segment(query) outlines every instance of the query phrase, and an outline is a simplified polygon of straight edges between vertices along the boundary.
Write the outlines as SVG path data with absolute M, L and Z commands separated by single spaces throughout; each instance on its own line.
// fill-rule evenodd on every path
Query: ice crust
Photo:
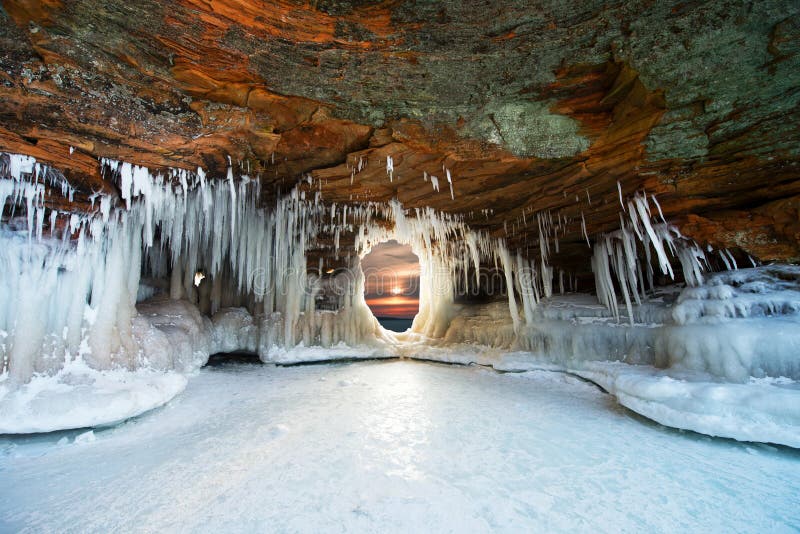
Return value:
M 0 530 L 11 532 L 387 532 L 790 532 L 800 521 L 800 466 L 798 451 L 758 444 L 745 444 L 667 429 L 632 416 L 593 385 L 567 374 L 537 371 L 502 374 L 478 368 L 396 361 L 345 365 L 314 365 L 288 368 L 240 364 L 202 369 L 177 400 L 159 411 L 114 428 L 33 436 L 0 436 Z

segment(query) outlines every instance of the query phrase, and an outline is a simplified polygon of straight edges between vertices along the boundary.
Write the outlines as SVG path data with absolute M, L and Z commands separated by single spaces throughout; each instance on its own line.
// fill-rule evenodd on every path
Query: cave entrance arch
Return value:
M 411 328 L 412 323 L 419 310 L 420 272 L 420 260 L 409 245 L 400 244 L 395 240 L 388 240 L 372 247 L 370 251 L 361 258 L 361 266 L 364 276 L 364 295 L 367 305 L 384 328 L 397 332 L 403 332 Z

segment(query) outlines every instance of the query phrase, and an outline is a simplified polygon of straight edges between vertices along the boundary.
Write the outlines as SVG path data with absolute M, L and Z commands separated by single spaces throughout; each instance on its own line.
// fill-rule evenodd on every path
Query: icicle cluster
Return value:
M 0 171 L 0 202 L 11 223 L 3 226 L 0 253 L 0 293 L 4 296 L 0 310 L 0 374 L 9 373 L 15 381 L 24 382 L 37 372 L 53 371 L 71 359 L 81 357 L 97 369 L 107 368 L 113 364 L 130 365 L 138 354 L 131 335 L 135 298 L 138 285 L 141 247 L 138 233 L 131 231 L 127 215 L 110 218 L 111 198 L 101 198 L 99 214 L 80 215 L 49 210 L 50 237 L 43 235 L 45 183 L 51 191 L 59 189 L 64 197 L 71 200 L 74 192 L 59 173 L 24 156 L 2 155 L 3 167 Z M 17 229 L 13 223 L 14 211 L 24 206 L 27 216 L 27 232 Z M 68 218 L 58 229 L 56 223 L 59 218 Z M 10 214 L 4 208 L 11 199 Z
M 37 371 L 52 371 L 73 357 L 81 357 L 100 370 L 115 365 L 134 367 L 142 363 L 142 348 L 133 332 L 141 272 L 156 279 L 169 279 L 172 298 L 190 297 L 211 313 L 234 300 L 250 299 L 263 304 L 263 313 L 282 315 L 270 334 L 273 344 L 295 344 L 298 340 L 298 318 L 313 306 L 314 294 L 306 275 L 305 254 L 306 241 L 319 229 L 325 209 L 319 202 L 307 202 L 297 190 L 268 209 L 256 207 L 259 181 L 242 176 L 235 180 L 231 170 L 226 181 L 207 182 L 202 169 L 195 173 L 177 169 L 155 175 L 146 168 L 103 159 L 104 175 L 119 184 L 123 205 L 111 212 L 115 199 L 99 194 L 99 212 L 86 215 L 66 214 L 70 219 L 61 233 L 48 239 L 42 238 L 42 222 L 45 214 L 43 177 L 47 176 L 31 157 L 13 156 L 4 158 L 0 184 L 3 207 L 10 198 L 12 214 L 17 205 L 25 208 L 28 220 L 27 237 L 5 224 L 0 260 L 3 273 L 0 283 L 5 302 L 0 317 L 0 374 L 11 370 L 15 380 L 24 381 Z M 198 270 L 206 276 L 207 281 L 196 288 L 193 281 Z M 58 213 L 51 211 L 51 230 Z
M 420 309 L 412 330 L 431 337 L 443 336 L 452 318 L 456 294 L 481 284 L 481 270 L 502 271 L 515 332 L 523 323 L 531 325 L 539 299 L 552 296 L 554 273 L 549 261 L 570 221 L 550 212 L 536 213 L 539 257 L 532 260 L 526 250 L 509 251 L 506 241 L 470 228 L 463 216 L 437 212 L 430 208 L 405 210 L 398 201 L 343 205 L 325 204 L 311 177 L 269 206 L 258 205 L 260 181 L 229 169 L 225 180 L 206 180 L 205 172 L 176 169 L 155 173 L 144 167 L 102 159 L 103 176 L 119 185 L 120 199 L 98 194 L 89 198 L 99 209 L 87 215 L 50 213 L 51 237 L 43 236 L 45 190 L 59 189 L 70 200 L 74 194 L 62 176 L 24 156 L 4 156 L 0 161 L 0 200 L 15 209 L 25 210 L 28 231 L 13 231 L 14 225 L 7 225 L 0 257 L 4 274 L 0 282 L 8 303 L 0 312 L 0 373 L 13 368 L 19 380 L 78 356 L 98 368 L 141 365 L 143 352 L 136 309 L 137 294 L 150 296 L 163 281 L 172 299 L 188 299 L 209 316 L 228 306 L 246 306 L 259 320 L 259 351 L 304 344 L 359 343 L 380 331 L 363 298 L 363 276 L 352 254 L 363 255 L 375 244 L 391 239 L 410 245 L 421 261 Z M 616 287 L 621 290 L 631 317 L 632 300 L 639 303 L 646 287 L 653 287 L 653 262 L 665 274 L 673 275 L 669 254 L 679 259 L 688 284 L 701 284 L 706 255 L 662 219 L 656 224 L 650 203 L 660 212 L 656 199 L 638 194 L 626 204 L 619 231 L 601 237 L 594 246 L 593 264 L 600 301 L 618 315 Z M 336 258 L 344 251 L 354 268 L 349 275 L 324 276 L 322 260 L 315 274 L 308 268 L 306 252 L 323 236 L 332 236 Z M 316 299 L 322 292 L 336 294 L 335 310 L 316 310 Z M 345 234 L 356 236 L 352 248 L 340 242 Z M 565 290 L 565 275 L 559 272 L 559 290 Z M 443 166 L 453 196 L 451 173 Z M 393 173 L 393 161 L 387 159 L 387 173 Z M 354 170 L 367 164 L 360 158 Z M 59 226 L 57 217 L 69 217 Z M 529 223 L 523 210 L 522 225 Z M 438 190 L 438 179 L 429 177 Z
M 38 239 L 42 238 L 45 219 L 44 199 L 46 186 L 52 190 L 60 190 L 62 196 L 72 202 L 74 191 L 62 174 L 48 166 L 40 164 L 32 157 L 15 154 L 0 154 L 0 216 L 5 216 L 4 210 L 8 200 L 11 200 L 11 208 L 7 218 L 13 219 L 15 215 L 15 207 L 25 205 L 25 210 L 28 235 L 29 241 L 34 235 Z M 58 212 L 54 211 L 50 215 L 49 223 L 52 230 L 55 226 Z
M 596 242 L 593 248 L 592 264 L 599 301 L 611 310 L 615 317 L 620 318 L 614 281 L 621 292 L 626 306 L 629 320 L 633 322 L 632 301 L 640 304 L 645 296 L 645 290 L 654 288 L 654 262 L 662 274 L 675 278 L 669 256 L 679 259 L 686 283 L 690 286 L 703 284 L 703 272 L 710 269 L 705 254 L 697 244 L 681 235 L 677 228 L 668 224 L 655 197 L 638 193 L 622 207 L 627 219 L 620 212 L 620 229 L 612 233 L 602 235 Z M 651 203 L 657 210 L 661 223 L 657 222 L 652 212 Z M 645 258 L 640 257 L 640 244 Z
M 505 241 L 471 229 L 462 216 L 438 212 L 430 208 L 404 209 L 397 200 L 384 204 L 367 204 L 352 209 L 357 229 L 355 251 L 363 256 L 375 245 L 391 239 L 410 245 L 414 253 L 420 258 L 421 271 L 420 308 L 412 329 L 427 336 L 440 337 L 446 332 L 451 317 L 455 295 L 470 285 L 472 275 L 476 285 L 481 283 L 480 274 L 482 268 L 502 268 L 505 278 L 510 309 L 516 330 L 520 322 L 517 294 L 521 299 L 526 320 L 532 320 L 532 313 L 539 298 L 542 281 L 539 271 L 518 252 L 513 255 L 508 251 Z

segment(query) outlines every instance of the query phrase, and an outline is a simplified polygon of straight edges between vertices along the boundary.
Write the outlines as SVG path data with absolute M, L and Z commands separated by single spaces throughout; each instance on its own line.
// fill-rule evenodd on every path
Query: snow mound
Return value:
M 800 448 L 800 266 L 768 266 L 711 275 L 705 285 L 688 288 L 674 287 L 663 289 L 642 304 L 629 306 L 629 317 L 617 317 L 585 295 L 567 295 L 541 300 L 533 316 L 534 322 L 519 329 L 512 344 L 490 342 L 499 333 L 498 325 L 511 324 L 511 318 L 498 316 L 499 309 L 489 305 L 464 309 L 451 323 L 461 331 L 447 333 L 445 340 L 476 344 L 471 349 L 469 345 L 441 344 L 420 351 L 426 359 L 488 365 L 498 370 L 517 371 L 540 369 L 570 372 L 597 383 L 630 409 L 663 425 L 746 441 L 772 442 Z M 480 350 L 482 343 L 494 346 Z
M 51 376 L 37 375 L 31 381 L 16 388 L 12 388 L 7 374 L 0 378 L 0 434 L 48 432 L 68 428 L 93 427 L 114 424 L 156 408 L 166 403 L 184 390 L 187 380 L 184 376 L 173 372 L 164 373 L 150 370 L 128 371 L 123 370 L 99 371 L 89 368 L 83 361 L 72 361 L 56 374 Z
M 800 448 L 800 382 L 785 377 L 771 378 L 751 378 L 747 383 L 731 383 L 709 374 L 697 371 L 673 369 L 659 369 L 646 365 L 633 365 L 622 362 L 580 361 L 559 364 L 534 353 L 518 351 L 500 354 L 490 365 L 498 371 L 526 373 L 539 370 L 558 371 L 575 375 L 595 383 L 617 399 L 620 404 L 637 413 L 662 425 L 740 441 L 772 443 Z

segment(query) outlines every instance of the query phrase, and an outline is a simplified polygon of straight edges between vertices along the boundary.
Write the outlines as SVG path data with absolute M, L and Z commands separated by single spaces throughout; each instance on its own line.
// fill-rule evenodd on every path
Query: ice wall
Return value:
M 9 371 L 16 380 L 25 381 L 34 372 L 49 372 L 78 355 L 97 368 L 121 366 L 133 369 L 157 359 L 145 355 L 136 333 L 146 330 L 137 320 L 136 299 L 159 293 L 158 285 L 168 286 L 171 299 L 186 299 L 210 317 L 226 307 L 247 307 L 255 329 L 254 336 L 244 336 L 242 348 L 255 348 L 266 360 L 273 348 L 344 343 L 352 345 L 388 341 L 363 300 L 363 276 L 354 258 L 366 254 L 373 245 L 391 239 L 410 245 L 421 261 L 420 310 L 411 329 L 428 338 L 444 338 L 455 314 L 454 295 L 471 284 L 479 284 L 481 268 L 497 269 L 504 275 L 509 315 L 514 334 L 537 325 L 536 305 L 553 294 L 553 272 L 548 258 L 570 221 L 548 212 L 532 214 L 538 225 L 538 259 L 530 259 L 521 250 L 509 251 L 505 240 L 471 229 L 461 216 L 428 209 L 405 210 L 398 201 L 338 206 L 324 202 L 311 176 L 268 207 L 258 204 L 260 181 L 229 169 L 225 180 L 207 180 L 202 169 L 192 172 L 174 169 L 158 173 L 124 162 L 101 160 L 104 176 L 119 186 L 120 198 L 92 197 L 96 212 L 82 216 L 45 209 L 44 191 L 58 189 L 71 200 L 73 191 L 61 176 L 29 157 L 10 155 L 0 185 L 2 199 L 25 212 L 25 231 L 5 231 L 9 245 L 3 252 L 8 275 L 2 280 L 11 296 L 0 318 L 4 339 L 0 372 Z M 616 287 L 622 291 L 630 319 L 632 302 L 641 304 L 647 284 L 652 288 L 651 250 L 661 272 L 673 274 L 669 254 L 680 259 L 687 282 L 700 283 L 703 253 L 663 221 L 656 224 L 655 199 L 639 193 L 629 203 L 619 231 L 600 237 L 595 245 L 593 263 L 600 301 L 618 318 Z M 315 310 L 315 298 L 327 277 L 310 275 L 305 252 L 321 235 L 334 236 L 335 254 L 353 254 L 352 269 L 337 282 L 337 310 L 333 314 Z M 356 234 L 355 242 L 339 249 L 343 232 Z M 195 275 L 202 272 L 204 280 L 196 286 Z M 32 287 L 40 288 L 34 296 L 25 293 Z M 564 292 L 562 272 L 558 284 Z M 43 233 L 46 219 L 50 233 Z
M 14 382 L 25 382 L 35 373 L 52 373 L 68 361 L 79 357 L 98 370 L 114 366 L 131 367 L 138 349 L 131 330 L 141 253 L 140 234 L 130 230 L 138 227 L 134 214 L 119 213 L 110 218 L 103 201 L 100 216 L 88 217 L 50 211 L 48 235 L 43 232 L 45 213 L 43 203 L 46 180 L 55 174 L 52 170 L 34 163 L 31 158 L 11 155 L 9 165 L 3 171 L 9 178 L 0 180 L 0 189 L 5 194 L 0 200 L 5 208 L 7 198 L 11 198 L 10 223 L 2 227 L 0 254 L 0 291 L 3 295 L 3 304 L 0 308 L 0 374 L 7 373 Z M 21 229 L 14 210 L 20 205 L 25 207 L 25 230 Z M 73 190 L 63 185 L 62 194 L 69 199 Z
M 94 213 L 85 214 L 59 213 L 44 206 L 44 194 L 58 184 L 68 199 L 74 194 L 61 176 L 27 157 L 10 155 L 0 177 L 0 189 L 11 213 L 4 213 L 3 284 L 9 297 L 0 314 L 1 372 L 22 384 L 35 373 L 52 373 L 78 357 L 94 369 L 127 368 L 187 369 L 202 361 L 202 354 L 216 346 L 254 350 L 267 360 L 271 351 L 300 344 L 328 346 L 395 342 L 380 327 L 363 300 L 363 275 L 354 259 L 351 269 L 334 278 L 309 273 L 305 251 L 322 235 L 334 235 L 337 248 L 343 231 L 356 234 L 355 243 L 343 247 L 354 258 L 367 252 L 372 245 L 391 238 L 410 244 L 422 260 L 421 310 L 413 328 L 428 337 L 442 337 L 449 326 L 455 290 L 471 270 L 476 273 L 483 262 L 502 264 L 509 286 L 515 288 L 528 308 L 534 285 L 542 280 L 526 272 L 532 265 L 506 249 L 505 242 L 471 230 L 461 217 L 427 210 L 406 210 L 397 202 L 338 206 L 325 204 L 310 179 L 267 206 L 258 205 L 260 181 L 229 171 L 226 180 L 208 181 L 201 168 L 194 173 L 177 169 L 157 173 L 125 162 L 101 160 L 103 175 L 118 185 L 120 197 L 93 196 Z M 202 325 L 202 316 L 185 308 L 180 317 L 200 327 L 177 329 L 157 319 L 158 314 L 170 316 L 168 302 L 160 299 L 161 313 L 149 304 L 149 313 L 137 313 L 136 300 L 158 294 L 167 288 L 170 300 L 190 302 L 206 315 L 214 316 L 227 307 L 247 307 L 249 318 L 226 311 L 209 327 Z M 325 283 L 336 287 L 337 303 L 335 312 L 315 310 L 315 298 Z M 198 340 L 211 331 L 211 342 L 186 342 L 187 330 Z M 167 358 L 148 347 L 166 348 L 182 356 Z M 224 333 L 225 324 L 250 333 Z M 24 211 L 25 220 L 16 222 L 14 210 Z M 516 299 L 510 291 L 509 310 L 516 310 Z M 202 281 L 196 285 L 196 273 L 202 273 Z
M 589 294 L 570 294 L 543 300 L 535 311 L 533 323 L 515 332 L 511 329 L 512 317 L 499 301 L 484 305 L 458 306 L 444 339 L 449 343 L 472 343 L 529 353 L 539 360 L 578 368 L 586 362 L 608 361 L 682 371 L 703 373 L 718 380 L 743 383 L 753 378 L 786 378 L 800 381 L 800 266 L 775 265 L 709 274 L 705 283 L 697 287 L 667 286 L 649 294 L 647 301 L 631 306 L 632 317 L 623 316 L 621 321 Z
M 55 172 L 27 157 L 11 155 L 4 158 L 0 182 L 5 221 L 0 252 L 4 305 L 0 311 L 0 372 L 19 384 L 28 381 L 34 373 L 52 373 L 77 357 L 95 369 L 148 367 L 182 369 L 197 365 L 213 346 L 200 340 L 211 331 L 196 311 L 182 309 L 181 318 L 198 324 L 187 343 L 180 330 L 136 311 L 142 272 L 150 281 L 168 280 L 170 299 L 193 301 L 212 316 L 223 305 L 247 304 L 265 319 L 259 341 L 265 352 L 272 346 L 360 341 L 373 334 L 377 325 L 363 302 L 363 278 L 360 274 L 342 284 L 336 320 L 314 311 L 315 280 L 307 276 L 305 250 L 328 220 L 329 210 L 318 198 L 310 202 L 296 189 L 270 207 L 257 206 L 259 182 L 246 176 L 235 177 L 230 169 L 227 181 L 207 181 L 201 168 L 194 174 L 181 169 L 158 173 L 126 163 L 102 160 L 104 175 L 119 185 L 121 198 L 95 197 L 96 212 L 83 215 L 59 213 L 44 206 L 45 188 L 52 192 L 54 184 L 46 182 Z M 172 343 L 174 356 L 159 355 L 149 347 L 168 348 L 164 343 Z M 193 282 L 198 270 L 207 278 L 198 289 Z M 66 185 L 61 191 L 70 200 L 73 191 Z M 25 220 L 15 216 L 17 208 L 24 212 Z M 152 310 L 151 317 L 168 312 Z M 46 211 L 49 231 L 44 233 Z M 155 293 L 150 285 L 144 293 Z

